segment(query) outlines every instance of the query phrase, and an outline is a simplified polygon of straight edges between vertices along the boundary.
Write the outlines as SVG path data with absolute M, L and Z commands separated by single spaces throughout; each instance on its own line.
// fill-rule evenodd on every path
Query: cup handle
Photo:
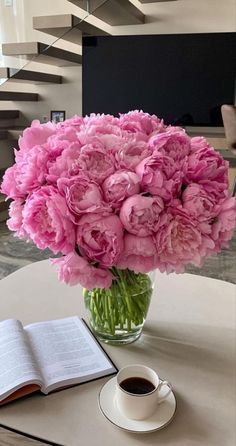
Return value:
M 159 392 L 163 386 L 168 386 L 168 389 L 164 396 L 158 399 L 158 404 L 162 403 L 169 395 L 172 391 L 172 387 L 171 383 L 165 380 L 160 382 L 157 389 L 158 389 Z

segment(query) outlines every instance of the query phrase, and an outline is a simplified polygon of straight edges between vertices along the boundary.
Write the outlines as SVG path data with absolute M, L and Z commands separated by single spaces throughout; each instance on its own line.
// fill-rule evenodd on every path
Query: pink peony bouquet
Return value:
M 115 270 L 130 270 L 135 273 L 146 273 L 157 268 L 162 272 L 183 272 L 186 264 L 201 266 L 206 258 L 226 247 L 236 224 L 236 204 L 228 189 L 228 162 L 202 137 L 190 138 L 181 127 L 168 126 L 157 117 L 141 111 L 132 111 L 119 117 L 92 114 L 83 118 L 77 116 L 57 124 L 51 122 L 43 124 L 33 120 L 30 128 L 25 129 L 19 141 L 19 150 L 15 152 L 15 164 L 6 170 L 0 190 L 13 200 L 10 205 L 8 226 L 18 237 L 33 241 L 41 249 L 49 248 L 58 258 L 52 260 L 59 270 L 59 278 L 70 285 L 80 284 L 87 289 L 111 287 Z

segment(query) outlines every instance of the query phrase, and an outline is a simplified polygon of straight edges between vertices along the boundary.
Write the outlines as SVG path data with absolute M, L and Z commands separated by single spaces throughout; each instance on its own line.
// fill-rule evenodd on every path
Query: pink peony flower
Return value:
M 182 182 L 184 174 L 183 171 L 178 170 L 178 166 L 176 166 L 174 160 L 167 156 L 162 155 L 161 153 L 155 152 L 149 157 L 140 162 L 136 168 L 136 172 L 141 180 L 141 186 L 143 191 L 148 192 L 154 195 L 161 197 L 165 201 L 171 201 L 175 197 L 179 195 Z
M 50 151 L 44 146 L 34 146 L 31 150 L 25 153 L 20 157 L 20 161 L 17 164 L 17 168 L 15 172 L 15 179 L 17 186 L 17 188 L 20 192 L 21 196 L 25 196 L 38 187 L 45 184 L 46 178 L 48 171 L 48 163 L 50 156 Z
M 152 152 L 148 145 L 145 141 L 141 140 L 131 139 L 127 139 L 125 138 L 122 145 L 118 149 L 115 153 L 116 165 L 118 169 L 135 170 L 136 166 L 140 163 L 140 161 L 150 156 Z
M 187 214 L 177 208 L 169 210 L 167 223 L 160 226 L 155 238 L 155 242 L 157 251 L 157 265 L 160 271 L 169 273 L 174 271 L 178 273 L 184 272 L 184 267 L 187 263 L 191 263 L 197 266 L 201 266 L 202 258 L 206 256 L 210 249 L 214 249 L 215 245 L 214 241 L 206 235 L 201 234 L 200 230 Z
M 17 237 L 22 238 L 26 238 L 27 236 L 24 230 L 22 225 L 23 221 L 22 213 L 23 209 L 23 201 L 19 199 L 16 200 L 10 203 L 9 210 L 9 217 L 10 217 L 7 221 L 7 225 L 10 230 L 16 232 Z
M 123 204 L 120 211 L 120 218 L 126 230 L 132 234 L 142 237 L 145 237 L 152 234 L 153 232 L 157 231 L 159 222 L 159 214 L 163 211 L 164 207 L 163 200 L 159 197 L 148 197 L 141 195 L 136 194 L 131 197 L 127 198 Z
M 122 131 L 119 126 L 114 125 L 101 123 L 100 125 L 89 125 L 84 128 L 78 136 L 79 136 L 79 138 L 87 137 L 95 137 L 99 136 L 104 142 L 105 137 L 109 137 L 110 136 L 109 140 L 113 140 L 116 138 L 121 138 L 122 136 Z
M 80 173 L 81 169 L 78 160 L 79 155 L 81 148 L 80 143 L 72 143 L 62 151 L 61 155 L 56 158 L 56 160 L 49 162 L 48 167 L 48 174 L 46 179 L 50 183 L 56 183 L 58 179 L 63 177 L 70 178 Z
M 52 264 L 56 265 L 58 269 L 59 273 L 59 279 L 69 285 L 72 286 L 79 284 L 83 287 L 88 289 L 99 288 L 108 288 L 111 286 L 113 277 L 110 271 L 100 268 L 95 267 L 88 263 L 88 261 L 74 252 L 72 252 L 66 256 L 55 259 L 51 259 Z
M 57 148 L 60 147 L 64 149 L 68 148 L 72 143 L 76 143 L 76 144 L 81 146 L 78 136 L 78 132 L 75 126 L 65 126 L 67 127 L 62 127 L 58 129 L 56 134 L 54 134 L 48 138 L 47 143 L 50 147 L 52 150 Z
M 81 214 L 95 212 L 93 213 L 102 212 L 109 212 L 110 208 L 103 200 L 102 192 L 100 188 L 97 184 L 86 177 L 81 175 L 70 178 L 71 179 L 63 178 L 59 179 L 57 183 L 58 188 L 61 193 L 65 196 L 67 204 L 71 212 L 76 216 L 80 216 Z
M 93 136 L 89 136 L 86 128 L 86 132 L 83 131 L 77 134 L 78 139 L 82 145 L 80 146 L 84 146 L 98 142 L 103 149 L 110 154 L 114 154 L 124 146 L 124 138 L 113 133 L 105 133 L 103 134 L 96 131 L 95 132 L 95 137 Z M 119 132 L 121 132 L 119 128 L 118 127 Z
M 78 223 L 77 238 L 77 242 L 79 246 L 79 249 L 82 255 L 93 261 L 98 262 L 100 267 L 111 267 L 115 264 L 123 249 L 123 228 L 119 218 L 115 215 L 102 216 L 99 214 L 88 214 L 83 216 L 82 216 Z
M 192 137 L 191 140 L 191 152 L 195 152 L 201 149 L 206 149 L 210 147 L 210 145 L 207 140 L 207 139 L 201 136 L 196 136 L 198 137 Z
M 106 135 L 112 135 L 112 137 L 118 136 L 121 137 L 122 135 L 122 131 L 119 126 L 119 119 L 111 115 L 100 114 L 96 114 L 92 113 L 84 118 L 84 126 L 82 132 L 88 137 Z
M 119 171 L 109 176 L 103 183 L 102 187 L 104 195 L 106 201 L 112 205 L 114 209 L 120 208 L 122 203 L 124 199 L 135 194 L 138 194 L 140 190 L 140 182 L 139 178 L 135 173 L 128 171 Z
M 150 146 L 153 150 L 157 151 L 163 155 L 171 157 L 175 162 L 175 163 L 179 163 L 179 169 L 181 166 L 181 161 L 185 159 L 189 155 L 190 151 L 190 139 L 183 129 L 175 128 L 176 130 L 170 129 L 164 133 L 160 133 L 155 135 L 150 138 L 149 142 Z
M 8 168 L 5 172 L 2 183 L 1 182 L 1 187 L 0 191 L 9 198 L 16 199 L 20 198 L 24 198 L 24 194 L 19 190 L 17 182 L 18 171 L 18 167 L 16 163 L 14 165 Z
M 222 203 L 219 211 L 217 216 L 213 219 L 212 226 L 211 237 L 215 243 L 215 249 L 209 252 L 218 252 L 219 250 L 228 246 L 228 241 L 232 238 L 234 230 L 236 226 L 236 201 L 234 197 L 229 197 Z
M 35 146 L 39 146 L 45 143 L 50 136 L 56 133 L 56 126 L 54 123 L 50 122 L 41 125 L 39 120 L 35 120 L 31 122 L 31 127 L 27 128 L 23 131 L 23 135 L 19 137 L 19 146 L 22 151 L 26 152 L 30 150 Z
M 97 137 L 95 138 L 91 138 L 89 144 L 84 145 L 81 149 L 78 157 L 77 164 L 80 171 L 87 175 L 90 179 L 95 181 L 100 185 L 105 179 L 105 178 L 113 173 L 115 169 L 115 165 L 114 158 L 112 153 L 107 152 L 101 140 Z
M 202 148 L 193 153 L 188 157 L 187 170 L 185 178 L 188 183 L 195 182 L 200 182 L 203 180 L 207 180 L 216 181 L 220 183 L 225 184 L 228 188 L 228 162 L 224 160 L 222 156 L 216 151 L 211 147 L 206 148 Z
M 57 129 L 59 129 L 67 127 L 76 127 L 76 130 L 79 131 L 83 125 L 84 124 L 84 120 L 83 117 L 76 115 L 75 115 L 71 118 L 67 119 L 62 122 L 57 123 Z
M 127 233 L 124 238 L 124 249 L 121 256 L 118 261 L 116 266 L 121 269 L 125 269 L 127 268 L 137 273 L 147 273 L 155 269 L 156 265 L 156 260 L 157 254 L 153 239 L 151 236 L 145 237 L 138 237 L 132 234 Z
M 120 114 L 120 125 L 122 129 L 132 133 L 143 133 L 149 135 L 154 131 L 163 131 L 165 127 L 163 121 L 156 116 L 145 113 L 141 110 L 142 111 L 135 110 L 124 114 Z
M 113 115 L 107 114 L 98 114 L 92 113 L 88 116 L 85 116 L 83 120 L 86 127 L 93 126 L 98 126 L 100 127 L 101 125 L 108 126 L 106 125 L 115 126 L 119 126 L 119 118 L 114 117 Z
M 216 181 L 206 180 L 201 180 L 199 184 L 205 191 L 208 196 L 217 204 L 217 203 L 221 203 L 221 201 L 228 197 L 229 192 L 228 188 L 227 183 L 220 183 Z M 198 184 L 196 183 L 190 183 L 190 185 L 193 184 Z
M 52 156 L 51 150 L 44 145 L 40 146 L 35 146 L 27 151 L 20 150 L 15 152 L 16 163 L 8 169 L 5 173 L 2 185 L 2 192 L 12 198 L 23 198 L 34 189 L 45 183 L 46 177 L 48 170 L 48 163 Z
M 183 207 L 188 213 L 192 218 L 197 220 L 200 222 L 208 221 L 217 215 L 217 205 L 218 201 L 215 200 L 214 197 L 207 193 L 206 189 L 202 185 L 194 183 L 191 183 L 184 191 L 182 195 L 182 199 Z
M 73 250 L 75 246 L 75 227 L 71 220 L 71 217 L 64 197 L 59 194 L 56 188 L 52 186 L 43 186 L 32 193 L 27 199 L 22 212 L 23 220 L 22 228 L 39 249 L 49 248 L 55 253 L 62 252 L 63 254 L 67 254 Z

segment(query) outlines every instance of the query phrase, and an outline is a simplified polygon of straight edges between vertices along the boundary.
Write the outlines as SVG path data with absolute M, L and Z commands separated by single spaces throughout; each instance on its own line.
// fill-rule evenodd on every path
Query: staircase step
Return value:
M 0 110 L 0 120 L 6 120 L 15 119 L 19 118 L 19 114 L 20 114 L 19 110 Z
M 46 73 L 35 71 L 5 67 L 0 67 L 0 79 L 4 78 L 8 79 L 8 83 L 10 81 L 18 82 L 31 83 L 50 83 L 61 84 L 62 82 L 62 76 Z
M 82 63 L 82 55 L 61 49 L 53 46 L 49 46 L 40 42 L 23 42 L 21 43 L 8 43 L 2 44 L 2 54 L 5 56 L 24 56 L 28 59 L 36 62 L 59 66 L 66 66 L 77 65 Z
M 38 93 L 19 92 L 9 91 L 0 91 L 0 101 L 38 101 L 39 97 Z
M 4 129 L 0 129 L 0 140 L 4 140 L 8 139 L 8 131 Z
M 17 141 L 18 143 L 19 138 L 22 134 L 24 130 L 27 127 L 16 127 L 12 126 L 10 127 L 6 127 L 0 128 L 0 140 L 4 140 Z M 0 183 L 1 181 L 1 168 L 0 170 Z
M 12 127 L 7 130 L 8 134 L 8 139 L 13 140 L 17 140 L 17 142 L 20 136 L 21 136 L 23 132 L 26 127 Z
M 36 30 L 41 31 L 56 37 L 59 37 L 64 40 L 72 42 L 78 44 L 82 44 L 82 34 L 97 36 L 104 35 L 108 35 L 108 33 L 94 26 L 83 20 L 78 17 L 71 14 L 64 14 L 62 15 L 57 15 L 43 16 L 33 17 L 33 28 Z
M 110 0 L 105 2 L 101 0 L 91 0 L 89 4 L 90 4 L 90 13 L 105 22 L 112 26 L 137 24 L 144 23 L 145 17 L 143 13 L 131 3 L 127 0 Z M 83 9 L 87 12 L 87 7 L 88 3 L 87 0 L 69 0 L 70 2 Z

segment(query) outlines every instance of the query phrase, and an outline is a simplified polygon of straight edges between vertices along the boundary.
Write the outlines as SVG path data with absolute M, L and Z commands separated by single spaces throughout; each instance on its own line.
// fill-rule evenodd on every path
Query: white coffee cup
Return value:
M 152 369 L 143 365 L 135 364 L 133 365 L 129 365 L 121 369 L 117 374 L 116 389 L 116 401 L 118 408 L 122 414 L 128 418 L 136 420 L 142 420 L 150 417 L 156 411 L 158 404 L 165 400 L 172 390 L 171 384 L 167 381 L 160 381 L 160 380 L 156 372 Z M 126 389 L 130 387 L 130 382 L 132 388 L 131 378 L 141 378 L 148 381 L 147 393 L 136 393 L 126 390 L 122 387 L 123 384 Z M 160 391 L 163 386 L 167 386 L 167 390 L 164 395 L 160 396 Z M 129 379 L 129 382 L 124 383 L 124 381 Z M 133 382 L 137 384 L 137 379 Z M 142 382 L 145 386 L 145 381 Z M 148 391 L 149 387 L 151 391 Z

